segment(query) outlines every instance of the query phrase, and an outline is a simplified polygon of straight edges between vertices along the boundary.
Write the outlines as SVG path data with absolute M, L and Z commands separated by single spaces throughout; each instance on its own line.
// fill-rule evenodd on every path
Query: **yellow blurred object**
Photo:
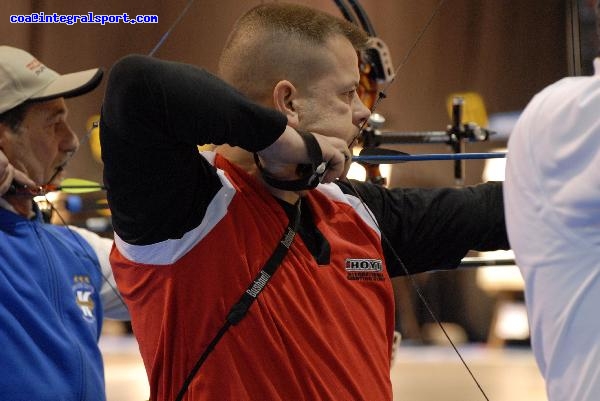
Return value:
M 103 198 L 105 199 L 98 199 L 96 202 L 97 205 L 101 207 L 97 211 L 98 214 L 106 217 L 111 216 L 111 213 L 109 208 L 107 199 Z
M 97 162 L 102 163 L 101 153 L 101 149 L 99 135 L 99 125 L 100 115 L 96 114 L 89 117 L 86 123 L 86 131 L 89 136 L 88 140 L 92 155 Z
M 457 97 L 462 98 L 464 102 L 463 101 L 462 123 L 474 123 L 481 127 L 487 127 L 488 123 L 488 118 L 483 99 L 477 92 L 458 92 L 448 95 L 446 104 L 449 116 L 452 118 L 453 99 Z

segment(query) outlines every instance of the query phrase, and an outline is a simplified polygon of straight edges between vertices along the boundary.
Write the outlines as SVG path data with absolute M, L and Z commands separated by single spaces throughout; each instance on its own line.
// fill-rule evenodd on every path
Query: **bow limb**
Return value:
M 154 55 L 159 49 L 170 35 L 171 33 L 177 26 L 188 12 L 191 6 L 195 0 L 189 0 L 186 4 L 175 20 L 167 29 L 161 36 L 159 40 L 153 48 L 148 54 L 148 56 L 153 57 Z
M 361 99 L 373 114 L 381 99 L 386 98 L 386 93 L 398 74 L 407 63 L 417 46 L 439 12 L 445 1 L 440 0 L 405 54 L 397 68 L 394 69 L 388 47 L 383 40 L 377 37 L 375 30 L 366 12 L 357 0 L 348 0 L 349 5 L 343 0 L 333 0 L 345 19 L 361 27 L 370 37 L 367 48 L 359 53 L 360 80 L 358 92 Z M 363 165 L 367 175 L 367 181 L 382 185 L 386 184 L 385 179 L 382 175 L 378 165 L 374 164 Z M 375 129 L 368 121 L 364 121 L 359 130 L 358 136 L 362 141 L 367 136 L 373 134 Z

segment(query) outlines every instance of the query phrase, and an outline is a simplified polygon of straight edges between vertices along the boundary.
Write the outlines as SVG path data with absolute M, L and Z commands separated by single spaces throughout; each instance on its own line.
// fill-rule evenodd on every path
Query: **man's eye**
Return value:
M 61 120 L 55 120 L 57 121 L 53 121 L 48 124 L 48 128 L 53 130 L 55 131 L 59 130 L 61 126 L 64 122 Z

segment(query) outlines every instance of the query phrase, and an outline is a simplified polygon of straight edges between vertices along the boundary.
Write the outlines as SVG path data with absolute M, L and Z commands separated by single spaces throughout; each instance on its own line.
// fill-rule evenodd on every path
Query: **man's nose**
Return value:
M 357 126 L 361 126 L 370 117 L 371 113 L 370 109 L 366 107 L 366 105 L 357 97 L 354 103 L 353 118 L 353 123 Z
M 61 124 L 60 131 L 60 150 L 66 153 L 74 153 L 78 149 L 79 145 L 79 140 L 76 134 L 66 122 Z

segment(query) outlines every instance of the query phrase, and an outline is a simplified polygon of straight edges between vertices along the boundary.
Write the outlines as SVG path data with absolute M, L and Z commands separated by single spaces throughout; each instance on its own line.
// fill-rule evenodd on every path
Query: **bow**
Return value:
M 374 30 L 364 10 L 356 0 L 348 0 L 357 18 L 353 17 L 349 7 L 341 0 L 334 0 L 344 17 L 349 21 L 361 26 L 371 37 L 366 50 L 359 52 L 359 64 L 361 76 L 359 94 L 372 113 L 371 123 L 366 122 L 361 125 L 359 134 L 363 141 L 362 145 L 365 146 L 365 138 L 385 137 L 376 130 L 377 121 L 382 118 L 378 115 L 373 113 L 379 102 L 386 97 L 386 92 L 397 75 L 406 64 L 412 53 L 429 27 L 446 0 L 440 0 L 428 20 L 415 39 L 398 67 L 394 70 L 391 66 L 391 61 L 387 47 L 382 40 L 376 37 Z M 474 126 L 466 126 L 462 124 L 462 103 L 459 99 L 453 103 L 453 124 L 441 135 L 437 133 L 430 135 L 417 135 L 417 137 L 424 138 L 444 137 L 445 141 L 453 147 L 456 155 L 409 155 L 387 149 L 376 149 L 367 143 L 360 156 L 356 156 L 352 159 L 367 167 L 367 173 L 370 181 L 381 184 L 385 181 L 379 173 L 378 163 L 402 162 L 417 160 L 454 160 L 458 166 L 466 158 L 478 158 L 505 157 L 504 153 L 490 154 L 466 154 L 461 152 L 465 139 L 476 139 L 476 134 L 481 135 L 481 131 L 477 130 Z M 489 401 L 487 395 L 445 329 L 443 325 L 430 306 L 421 289 L 387 239 L 382 232 L 382 239 L 389 247 L 404 270 L 420 300 L 441 330 L 482 395 L 485 399 Z M 352 189 L 366 207 L 364 200 L 350 181 Z M 462 177 L 462 170 L 455 166 L 455 177 Z M 377 94 L 377 84 L 385 84 L 384 89 Z M 388 135 L 388 143 L 394 143 Z M 378 222 L 371 216 L 378 228 Z
M 189 0 L 184 7 L 175 20 L 167 29 L 161 36 L 159 40 L 153 48 L 148 54 L 148 56 L 153 57 L 154 55 L 159 49 L 170 35 L 175 28 L 181 21 L 187 13 L 195 0 Z
M 47 183 L 36 187 L 28 187 L 14 181 L 7 193 L 28 196 L 43 196 L 46 207 L 40 208 L 45 210 L 49 213 L 54 213 L 60 221 L 69 231 L 71 235 L 76 236 L 69 226 L 66 220 L 57 209 L 46 195 L 50 192 L 56 191 L 60 191 L 74 194 L 78 194 L 106 189 L 102 184 L 86 180 L 72 178 L 63 180 L 60 185 L 50 184 L 63 169 L 58 169 L 54 175 L 49 179 Z M 179 23 L 188 11 L 194 0 L 189 0 L 184 8 L 177 18 L 169 27 L 161 37 L 149 54 L 151 56 L 156 53 L 168 37 L 172 31 Z M 88 130 L 81 140 L 81 144 L 87 143 L 92 133 L 98 126 L 98 121 L 92 121 Z M 100 272 L 104 280 L 124 305 L 125 303 L 119 292 L 115 287 L 102 272 Z M 95 259 L 85 247 L 81 246 L 81 250 L 91 259 Z M 81 201 L 79 200 L 75 209 L 70 209 L 67 203 L 67 209 L 74 211 L 80 211 L 81 207 Z M 96 208 L 106 209 L 104 202 L 100 200 L 100 205 Z M 72 153 L 69 157 L 70 159 L 76 153 Z M 78 243 L 80 238 L 76 238 Z
M 359 94 L 364 103 L 372 112 L 371 118 L 360 127 L 360 139 L 363 150 L 386 144 L 432 143 L 443 143 L 449 145 L 455 154 L 464 154 L 465 142 L 486 141 L 494 133 L 472 123 L 464 124 L 462 120 L 464 100 L 458 96 L 453 99 L 452 112 L 452 122 L 445 131 L 422 132 L 382 132 L 380 128 L 386 119 L 374 110 L 379 102 L 386 97 L 386 92 L 404 66 L 443 5 L 445 0 L 439 1 L 437 5 L 411 45 L 397 68 L 393 68 L 388 47 L 377 35 L 366 13 L 357 0 L 348 0 L 349 6 L 342 0 L 333 0 L 347 20 L 356 24 L 364 29 L 370 37 L 367 48 L 359 54 L 360 77 Z M 402 162 L 414 160 L 455 160 L 454 174 L 457 185 L 462 185 L 464 178 L 463 160 L 492 158 L 497 156 L 486 157 L 482 154 L 468 154 L 464 157 L 454 157 L 448 158 L 441 155 L 416 156 L 413 160 L 402 152 L 397 152 L 398 158 L 393 158 L 393 151 L 385 149 L 385 157 L 378 163 Z M 353 160 L 358 162 L 366 169 L 367 181 L 385 185 L 385 180 L 379 170 L 379 165 L 370 160 L 367 164 L 361 155 Z M 370 151 L 369 155 L 374 157 L 378 152 Z M 383 90 L 377 90 L 383 84 Z
M 11 186 L 8 193 L 15 193 L 39 196 L 44 195 L 49 192 L 58 191 L 62 191 L 68 193 L 85 193 L 100 190 L 104 190 L 107 188 L 102 184 L 81 179 L 66 179 L 59 185 L 49 184 L 58 174 L 61 170 L 58 170 L 47 184 L 34 188 L 30 188 L 16 183 Z M 171 33 L 187 13 L 195 0 L 189 0 L 174 21 L 160 37 L 158 41 L 148 54 L 148 56 L 153 57 L 170 35 Z M 94 116 L 91 121 L 88 121 L 89 127 L 86 133 L 81 140 L 80 146 L 86 143 L 99 126 L 98 116 Z M 70 159 L 76 153 L 72 153 L 69 157 Z M 57 214 L 59 213 L 54 209 Z

